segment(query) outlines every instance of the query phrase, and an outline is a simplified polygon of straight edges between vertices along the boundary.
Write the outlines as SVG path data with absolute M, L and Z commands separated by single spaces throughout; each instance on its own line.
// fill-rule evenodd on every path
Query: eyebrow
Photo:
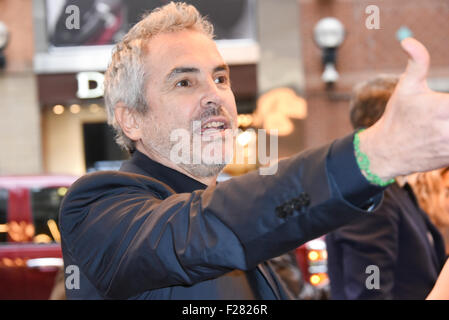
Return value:
M 199 73 L 199 69 L 190 67 L 179 67 L 172 69 L 168 75 L 167 74 L 166 80 L 169 81 L 177 75 L 179 74 L 186 73 Z
M 201 71 L 197 68 L 191 67 L 177 67 L 173 69 L 172 69 L 166 77 L 166 81 L 169 81 L 175 77 L 176 75 L 186 73 L 198 73 Z M 228 65 L 227 64 L 223 64 L 214 68 L 213 72 L 215 73 L 216 72 L 225 71 L 229 73 L 230 70 Z
M 227 64 L 223 64 L 218 66 L 214 69 L 214 73 L 217 72 L 221 71 L 225 71 L 229 73 L 230 73 L 230 69 L 228 65 Z

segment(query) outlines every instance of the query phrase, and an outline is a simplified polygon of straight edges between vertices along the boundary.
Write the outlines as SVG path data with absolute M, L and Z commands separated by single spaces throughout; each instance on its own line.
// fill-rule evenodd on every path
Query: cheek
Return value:
M 189 113 L 189 109 L 187 106 L 188 102 L 182 99 L 172 98 L 162 98 L 157 100 L 157 102 L 154 106 L 154 111 L 157 116 L 158 120 L 158 125 L 166 126 L 170 126 L 174 123 L 186 118 Z
M 192 121 L 198 118 L 198 109 L 194 100 L 195 99 L 185 97 L 187 98 L 181 99 L 170 99 L 170 101 L 166 101 L 164 109 L 164 121 L 159 123 L 159 126 L 165 126 L 164 132 L 172 132 L 172 130 L 180 129 L 187 130 L 189 133 L 192 129 Z
M 234 122 L 235 120 L 235 124 L 237 124 L 237 109 L 235 100 L 234 96 L 231 91 L 231 93 L 228 94 L 226 98 L 226 109 Z

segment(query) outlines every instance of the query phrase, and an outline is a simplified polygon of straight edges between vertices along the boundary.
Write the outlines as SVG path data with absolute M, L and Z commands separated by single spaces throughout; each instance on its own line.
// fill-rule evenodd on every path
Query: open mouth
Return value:
M 222 132 L 229 128 L 229 122 L 224 118 L 212 118 L 208 120 L 203 122 L 201 126 L 201 134 L 211 134 L 215 133 Z

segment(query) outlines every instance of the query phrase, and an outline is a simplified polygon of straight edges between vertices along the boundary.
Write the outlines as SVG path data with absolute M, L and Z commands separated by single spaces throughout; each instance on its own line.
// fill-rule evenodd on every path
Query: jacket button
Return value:
M 289 202 L 284 204 L 283 209 L 287 216 L 288 215 L 292 215 L 295 209 L 295 205 L 293 201 L 291 201 Z
M 283 206 L 280 206 L 276 207 L 276 215 L 281 218 L 285 218 L 287 214 L 284 210 Z
M 310 204 L 310 199 L 309 195 L 303 192 L 296 198 L 291 201 L 293 201 L 295 210 L 305 212 L 305 208 Z
M 304 206 L 309 206 L 310 204 L 310 197 L 307 193 L 303 192 L 301 193 L 300 194 L 297 199 L 303 207 Z

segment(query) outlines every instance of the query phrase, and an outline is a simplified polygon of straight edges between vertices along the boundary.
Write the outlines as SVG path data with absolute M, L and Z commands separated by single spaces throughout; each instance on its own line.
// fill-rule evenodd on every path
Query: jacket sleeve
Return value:
M 341 148 L 331 152 L 338 153 L 351 142 L 351 136 L 333 145 L 307 151 L 284 161 L 279 162 L 277 173 L 273 175 L 260 175 L 255 172 L 223 182 L 214 187 L 183 194 L 173 194 L 162 200 L 161 184 L 146 176 L 117 172 L 100 172 L 83 177 L 72 186 L 62 203 L 60 217 L 61 236 L 66 249 L 82 271 L 104 297 L 117 298 L 129 297 L 148 290 L 176 285 L 189 285 L 219 276 L 234 269 L 248 270 L 254 268 L 258 263 L 291 250 L 303 243 L 326 233 L 367 213 L 344 198 L 333 175 L 328 172 L 327 165 L 330 149 Z M 352 186 L 352 194 L 358 188 L 366 196 L 366 190 L 371 188 L 368 183 Z M 363 177 L 356 164 L 348 174 Z M 353 149 L 347 158 L 354 163 Z M 305 197 L 310 199 L 310 203 L 297 200 Z
M 346 299 L 350 300 L 361 299 L 393 299 L 393 290 L 395 282 L 395 268 L 398 257 L 398 243 L 400 218 L 398 205 L 386 195 L 385 199 L 373 215 L 368 215 L 362 218 L 355 223 L 341 228 L 326 237 L 328 256 L 329 271 L 331 283 L 333 299 Z

